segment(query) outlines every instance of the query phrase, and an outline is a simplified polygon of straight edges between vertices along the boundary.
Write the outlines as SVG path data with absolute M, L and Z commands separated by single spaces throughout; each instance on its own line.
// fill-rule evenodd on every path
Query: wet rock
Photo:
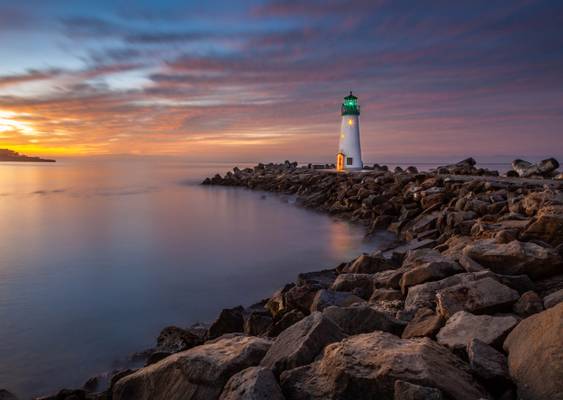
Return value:
M 280 333 L 262 360 L 261 365 L 270 368 L 277 374 L 285 370 L 297 367 L 311 362 L 322 350 L 326 345 L 336 341 L 342 340 L 345 336 L 336 324 L 319 312 L 315 312 Z
M 540 313 L 531 316 L 521 321 L 505 340 L 503 347 L 508 353 L 508 362 L 510 375 L 517 384 L 519 398 L 532 400 L 549 399 L 563 399 L 563 393 L 563 345 L 563 302 Z
M 157 363 L 139 370 L 125 377 L 118 380 L 113 389 L 113 400 L 193 400 L 200 399 L 205 400 L 218 398 L 225 384 L 232 375 L 251 366 L 257 365 L 269 349 L 271 342 L 264 339 L 239 335 L 228 335 L 173 355 Z
M 470 365 L 474 372 L 480 377 L 485 380 L 509 380 L 507 359 L 506 356 L 479 339 L 474 338 L 469 341 L 467 348 L 467 352 Z
M 394 400 L 442 400 L 443 398 L 441 391 L 439 389 L 413 384 L 405 381 L 397 380 L 394 386 Z
M 406 339 L 418 337 L 428 337 L 433 338 L 442 327 L 445 321 L 439 314 L 437 314 L 432 310 L 428 308 L 419 308 L 411 321 L 409 321 L 402 334 L 402 338 Z
M 543 302 L 545 309 L 551 308 L 560 303 L 563 302 L 563 289 L 561 289 L 548 295 L 544 297 Z
M 449 398 L 460 400 L 472 400 L 489 397 L 485 390 L 474 381 L 468 365 L 449 351 L 428 338 L 403 340 L 389 333 L 374 331 L 376 332 L 352 336 L 340 342 L 329 345 L 319 360 L 311 364 L 284 372 L 281 377 L 281 386 L 288 399 L 302 400 L 309 399 L 324 399 L 329 400 L 346 399 L 365 400 L 377 398 L 392 399 L 395 391 L 395 381 L 402 380 L 415 384 L 435 387 L 440 390 Z
M 349 292 L 340 292 L 329 290 L 322 289 L 317 292 L 314 299 L 311 305 L 310 312 L 321 311 L 330 306 L 335 306 L 344 307 L 360 302 L 366 302 L 363 299 Z
M 242 306 L 239 306 L 234 308 L 228 309 L 223 309 L 215 322 L 209 327 L 208 332 L 208 338 L 213 339 L 218 337 L 224 334 L 229 333 L 243 332 L 244 328 L 244 323 L 243 312 L 244 310 Z
M 560 166 L 557 160 L 553 158 L 549 158 L 541 161 L 536 164 L 531 163 L 525 160 L 517 159 L 512 162 L 512 166 L 513 170 L 517 172 L 520 177 L 531 177 L 537 175 L 549 177 L 553 171 L 554 171 Z
M 367 274 L 371 274 L 391 269 L 393 268 L 393 265 L 386 259 L 381 256 L 372 256 L 365 254 L 363 254 L 356 259 L 348 266 L 341 272 L 348 273 Z
M 172 353 L 183 351 L 200 344 L 204 341 L 200 337 L 187 330 L 174 326 L 170 326 L 163 329 L 160 333 L 157 339 L 157 347 L 156 351 Z
M 403 293 L 406 293 L 408 287 L 423 283 L 429 281 L 439 280 L 463 271 L 461 267 L 454 261 L 445 257 L 437 251 L 433 249 L 418 249 L 408 253 L 402 267 L 407 270 L 402 276 L 400 280 L 400 285 Z
M 446 324 L 437 334 L 437 342 L 455 351 L 462 351 L 466 349 L 467 343 L 473 339 L 478 339 L 487 344 L 493 346 L 498 346 L 506 336 L 518 323 L 518 319 L 513 316 L 502 316 L 474 315 L 465 311 L 459 311 L 447 320 Z
M 226 384 L 220 397 L 219 400 L 285 400 L 278 383 L 272 371 L 263 367 L 250 367 L 232 376 Z
M 513 307 L 513 311 L 518 315 L 522 317 L 527 317 L 533 314 L 543 311 L 544 308 L 542 300 L 536 292 L 532 291 L 528 291 L 523 293 Z
M 373 288 L 373 275 L 369 274 L 356 274 L 344 273 L 339 275 L 333 284 L 331 289 L 335 291 L 346 291 L 351 292 L 364 299 L 368 299 L 371 295 Z
M 466 282 L 439 290 L 436 295 L 437 305 L 437 312 L 447 319 L 457 312 L 464 310 L 476 314 L 499 311 L 509 309 L 512 304 L 518 300 L 519 296 L 518 292 L 500 283 L 494 279 L 489 277 L 478 280 Z
M 340 327 L 343 332 L 350 335 L 354 335 L 362 333 L 368 333 L 377 330 L 389 332 L 395 334 L 400 335 L 405 326 L 404 322 L 398 320 L 386 313 L 378 310 L 372 306 L 364 304 L 357 304 L 349 307 L 328 307 L 323 311 L 323 315 Z
M 554 275 L 563 271 L 563 264 L 560 256 L 555 249 L 543 247 L 531 242 L 526 242 L 514 241 L 504 244 L 496 243 L 494 240 L 487 239 L 477 241 L 465 248 L 464 253 L 467 256 L 497 273 L 511 275 L 526 274 L 534 279 Z

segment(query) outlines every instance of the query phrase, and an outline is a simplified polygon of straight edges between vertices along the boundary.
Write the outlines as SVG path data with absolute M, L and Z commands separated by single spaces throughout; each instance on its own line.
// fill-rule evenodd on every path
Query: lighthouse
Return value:
M 361 157 L 360 134 L 359 123 L 360 107 L 358 104 L 358 98 L 351 93 L 343 99 L 344 101 L 341 107 L 341 114 L 342 118 L 340 131 L 339 146 L 336 162 L 336 169 L 340 171 L 356 169 L 362 169 L 363 165 Z

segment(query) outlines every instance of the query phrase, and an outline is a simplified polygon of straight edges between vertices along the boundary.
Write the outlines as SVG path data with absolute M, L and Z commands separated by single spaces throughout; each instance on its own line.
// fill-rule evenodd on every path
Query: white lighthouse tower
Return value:
M 338 171 L 357 169 L 362 169 L 363 165 L 361 157 L 360 135 L 359 122 L 360 108 L 358 104 L 358 98 L 350 92 L 350 95 L 345 97 L 341 109 L 342 120 L 341 124 L 338 155 L 337 153 L 336 167 Z

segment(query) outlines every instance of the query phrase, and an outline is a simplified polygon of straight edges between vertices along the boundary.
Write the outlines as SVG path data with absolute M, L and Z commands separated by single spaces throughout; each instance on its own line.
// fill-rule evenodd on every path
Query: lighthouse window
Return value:
M 348 125 L 351 126 L 353 125 L 353 119 L 348 119 Z
M 347 165 L 352 165 L 353 163 L 353 158 L 351 157 L 347 157 L 346 161 Z

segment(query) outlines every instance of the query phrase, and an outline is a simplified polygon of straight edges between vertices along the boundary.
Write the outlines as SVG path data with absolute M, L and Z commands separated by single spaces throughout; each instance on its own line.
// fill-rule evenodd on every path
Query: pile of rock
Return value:
M 556 171 L 560 164 L 555 158 L 549 158 L 536 163 L 531 163 L 525 160 L 517 159 L 512 162 L 513 170 L 508 172 L 507 176 L 529 178 L 548 178 L 563 179 L 563 174 Z
M 560 189 L 522 183 L 518 185 L 480 179 L 458 180 L 433 172 L 373 170 L 366 173 L 342 174 L 297 167 L 294 163 L 262 165 L 206 180 L 210 184 L 233 185 L 296 195 L 301 204 L 377 228 L 389 228 L 402 240 L 383 252 L 364 254 L 334 268 L 300 274 L 295 281 L 279 289 L 271 297 L 248 308 L 225 309 L 207 329 L 195 331 L 169 327 L 162 332 L 145 368 L 121 373 L 104 393 L 73 392 L 71 397 L 64 393 L 46 399 L 178 400 L 183 399 L 335 399 L 563 399 L 563 379 L 563 194 Z

